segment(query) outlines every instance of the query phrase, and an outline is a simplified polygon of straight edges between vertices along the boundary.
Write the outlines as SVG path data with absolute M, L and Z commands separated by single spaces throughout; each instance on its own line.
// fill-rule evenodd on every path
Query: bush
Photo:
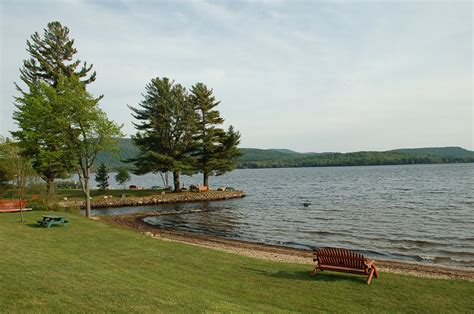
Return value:
M 26 187 L 27 195 L 38 195 L 45 196 L 46 194 L 46 184 L 44 183 L 32 183 Z
M 63 207 L 65 206 L 60 206 L 58 202 L 53 202 L 48 205 L 47 201 L 44 199 L 37 199 L 39 200 L 35 200 L 29 201 L 27 203 L 27 207 L 29 207 L 36 211 L 53 211 L 78 214 L 80 213 L 80 209 L 79 207 L 71 206 Z
M 44 211 L 48 210 L 48 206 L 46 201 L 41 199 L 37 200 L 27 201 L 27 207 L 29 207 L 33 209 L 33 210 Z

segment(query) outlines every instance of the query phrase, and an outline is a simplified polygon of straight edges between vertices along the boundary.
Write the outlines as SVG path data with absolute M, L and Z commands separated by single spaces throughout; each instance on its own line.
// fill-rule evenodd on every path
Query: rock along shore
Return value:
M 128 206 L 137 206 L 174 203 L 212 201 L 223 200 L 246 197 L 243 191 L 213 191 L 199 192 L 186 192 L 159 194 L 143 197 L 112 198 L 96 199 L 91 200 L 91 208 L 125 207 Z M 81 209 L 85 207 L 84 201 L 65 201 L 60 204 L 63 206 L 79 206 Z

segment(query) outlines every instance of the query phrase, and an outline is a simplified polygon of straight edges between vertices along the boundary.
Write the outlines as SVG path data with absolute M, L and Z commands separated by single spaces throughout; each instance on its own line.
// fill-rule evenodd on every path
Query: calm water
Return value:
M 377 258 L 402 259 L 440 264 L 474 267 L 474 164 L 350 167 L 238 170 L 224 176 L 211 178 L 212 187 L 230 186 L 247 191 L 247 198 L 216 202 L 160 206 L 132 207 L 109 210 L 96 210 L 94 214 L 120 214 L 140 211 L 203 209 L 202 213 L 188 213 L 177 215 L 145 218 L 146 222 L 159 227 L 213 235 L 229 238 L 303 248 L 326 246 L 346 247 Z M 145 186 L 162 185 L 160 176 L 149 175 L 141 177 L 134 177 L 131 183 Z M 199 182 L 200 177 L 184 177 L 186 185 Z M 302 203 L 310 203 L 306 208 Z

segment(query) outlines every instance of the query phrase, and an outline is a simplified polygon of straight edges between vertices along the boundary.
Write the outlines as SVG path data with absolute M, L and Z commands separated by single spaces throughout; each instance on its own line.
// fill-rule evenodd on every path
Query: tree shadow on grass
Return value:
M 43 226 L 38 225 L 40 224 L 34 223 L 29 223 L 25 224 L 25 225 L 31 228 L 40 228 Z
M 65 226 L 59 225 L 52 225 L 48 228 L 37 223 L 25 223 L 25 226 L 32 228 L 45 229 L 49 229 L 59 227 L 63 227 Z
M 309 276 L 310 270 L 306 271 L 284 271 L 272 272 L 249 268 L 245 268 L 246 271 L 249 271 L 257 274 L 271 277 L 276 278 L 293 280 L 310 281 L 332 282 L 341 281 L 347 281 L 361 283 L 365 283 L 366 279 L 365 277 L 358 276 L 347 274 L 343 274 L 331 272 L 323 272 L 319 271 L 316 276 Z

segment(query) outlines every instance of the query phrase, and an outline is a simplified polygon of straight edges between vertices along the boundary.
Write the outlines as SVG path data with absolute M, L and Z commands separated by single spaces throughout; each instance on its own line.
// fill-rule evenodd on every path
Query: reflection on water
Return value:
M 94 211 L 95 214 L 122 214 L 147 211 L 179 211 L 204 208 L 204 212 L 146 218 L 146 222 L 159 227 L 258 242 L 305 248 L 324 246 L 338 246 L 360 251 L 370 256 L 474 267 L 474 236 L 472 232 L 474 224 L 474 164 L 451 164 L 445 165 L 384 166 L 358 167 L 237 170 L 225 176 L 210 178 L 214 186 L 232 186 L 246 190 L 246 198 L 208 203 L 198 203 L 135 207 Z M 157 178 L 151 175 L 142 177 L 141 185 L 147 185 Z M 186 184 L 195 183 L 198 179 L 194 177 L 185 177 Z

